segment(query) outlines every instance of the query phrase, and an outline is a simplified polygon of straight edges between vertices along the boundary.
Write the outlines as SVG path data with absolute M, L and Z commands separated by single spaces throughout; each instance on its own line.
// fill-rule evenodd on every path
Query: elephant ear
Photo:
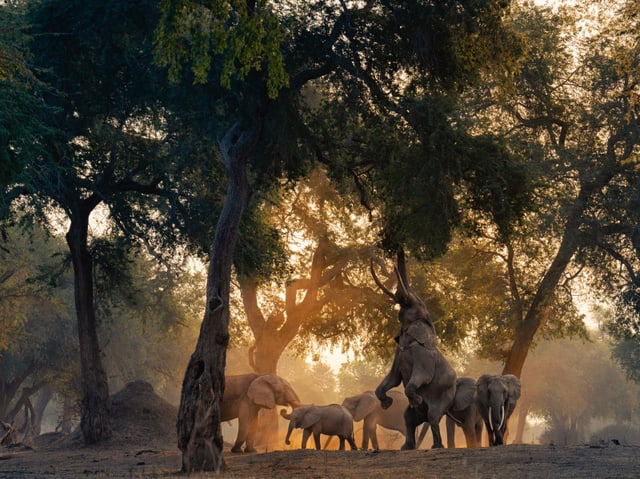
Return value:
M 304 414 L 299 423 L 298 422 L 298 427 L 304 429 L 308 428 L 312 426 L 321 420 L 321 412 L 318 407 L 310 406 Z
M 509 374 L 503 376 L 503 378 L 507 384 L 507 388 L 510 396 L 513 400 L 517 401 L 520 397 L 521 393 L 521 382 L 515 375 Z
M 435 347 L 435 335 L 433 331 L 432 326 L 424 321 L 419 320 L 411 323 L 405 330 L 408 335 L 414 339 L 419 343 L 427 347 Z
M 372 392 L 369 391 L 362 394 L 359 400 L 356 408 L 353 415 L 353 420 L 358 421 L 362 420 L 367 416 L 373 412 L 379 405 L 379 401 Z
M 456 386 L 456 390 L 453 407 L 453 411 L 462 411 L 468 408 L 472 404 L 476 397 L 477 391 L 476 381 L 471 378 L 462 377 L 457 379 Z
M 262 375 L 256 378 L 250 385 L 247 391 L 247 397 L 255 404 L 263 408 L 271 409 L 276 406 L 276 400 L 273 389 L 274 387 L 273 382 L 278 379 L 274 375 Z

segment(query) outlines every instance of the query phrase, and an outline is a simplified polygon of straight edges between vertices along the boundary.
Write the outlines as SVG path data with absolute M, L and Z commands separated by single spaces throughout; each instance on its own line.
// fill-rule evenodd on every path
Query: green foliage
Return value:
M 266 68 L 265 84 L 269 97 L 275 98 L 281 88 L 288 86 L 288 77 L 284 67 L 284 61 L 280 48 L 282 37 L 279 20 L 266 0 L 250 1 L 210 0 L 205 2 L 164 0 L 161 4 L 162 14 L 155 36 L 155 55 L 157 63 L 168 68 L 170 78 L 177 81 L 185 64 L 190 66 L 196 83 L 207 83 L 211 74 L 215 83 L 229 90 L 234 80 L 244 81 L 252 71 L 259 72 Z
M 64 379 L 69 372 L 74 370 L 77 360 L 76 333 L 73 318 L 73 288 L 68 269 L 60 268 L 64 257 L 61 253 L 65 246 L 58 238 L 51 238 L 40 228 L 25 232 L 16 227 L 7 229 L 5 238 L 0 249 L 0 384 L 16 386 L 0 388 L 0 419 L 11 423 L 13 418 L 6 416 L 19 398 L 22 387 L 34 387 L 34 395 L 43 384 L 49 384 L 58 391 L 64 388 Z
M 50 128 L 46 123 L 46 116 L 53 113 L 53 110 L 44 105 L 40 97 L 44 86 L 31 71 L 30 58 L 27 46 L 29 38 L 25 32 L 27 26 L 25 20 L 22 2 L 11 1 L 0 6 L 0 185 L 10 184 L 31 156 L 46 154 L 42 144 L 43 135 L 50 132 Z

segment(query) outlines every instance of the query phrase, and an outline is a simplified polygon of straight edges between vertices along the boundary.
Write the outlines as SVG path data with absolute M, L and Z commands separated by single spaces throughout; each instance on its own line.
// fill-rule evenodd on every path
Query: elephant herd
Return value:
M 484 423 L 491 447 L 504 444 L 508 421 L 520 396 L 521 387 L 519 379 L 512 375 L 482 375 L 477 380 L 467 377 L 459 377 L 437 347 L 435 330 L 431 316 L 424 303 L 408 286 L 404 261 L 400 261 L 395 271 L 398 283 L 396 292 L 392 293 L 378 279 L 372 265 L 371 271 L 377 285 L 398 304 L 400 329 L 395 338 L 397 345 L 391 368 L 374 392 L 368 391 L 345 399 L 342 403 L 323 406 L 303 405 L 287 381 L 277 376 L 252 374 L 227 377 L 221 410 L 221 421 L 239 418 L 238 435 L 231 452 L 241 452 L 244 443 L 246 452 L 255 451 L 253 442 L 259 410 L 279 405 L 292 407 L 291 414 L 281 410 L 281 415 L 290 421 L 285 441 L 288 445 L 293 428 L 303 428 L 302 448 L 306 448 L 309 437 L 313 435 L 316 448 L 320 450 L 320 434 L 339 436 L 341 450 L 348 442 L 352 450 L 357 448 L 353 438 L 354 421 L 363 421 L 362 449 L 367 449 L 370 440 L 375 451 L 379 448 L 376 432 L 377 425 L 404 433 L 405 442 L 401 449 L 416 449 L 430 426 L 432 432 L 434 448 L 443 447 L 439 424 L 446 415 L 447 447 L 454 447 L 455 426 L 463 429 L 468 447 L 480 447 Z M 416 428 L 425 423 L 420 434 L 416 445 Z M 394 389 L 402 384 L 405 392 Z

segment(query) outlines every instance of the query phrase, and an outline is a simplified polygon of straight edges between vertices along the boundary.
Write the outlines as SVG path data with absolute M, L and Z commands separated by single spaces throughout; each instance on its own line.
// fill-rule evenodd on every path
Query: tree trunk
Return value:
M 41 434 L 42 424 L 43 419 L 46 408 L 53 396 L 53 390 L 51 386 L 47 383 L 41 390 L 34 404 L 34 411 L 35 415 L 34 420 L 34 434 L 37 436 Z
M 97 333 L 93 294 L 92 260 L 87 245 L 90 207 L 86 212 L 78 214 L 71 220 L 71 224 L 66 236 L 71 255 L 74 273 L 74 291 L 78 328 L 80 352 L 82 394 L 81 409 L 81 429 L 85 443 L 90 444 L 99 442 L 110 437 L 112 433 L 109 414 L 110 404 L 107 377 L 101 361 L 99 343 Z
M 516 337 L 509 351 L 502 374 L 511 374 L 520 377 L 527 356 L 534 339 L 535 335 L 546 320 L 546 306 L 552 301 L 555 290 L 578 246 L 578 236 L 580 232 L 576 229 L 565 230 L 563 239 L 557 254 L 542 280 L 524 319 L 516 328 Z
M 226 361 L 226 350 L 229 340 L 229 300 L 230 282 L 233 254 L 238 234 L 240 222 L 249 200 L 250 192 L 246 169 L 246 160 L 253 151 L 259 131 L 257 127 L 244 130 L 237 124 L 229 129 L 218 147 L 228 175 L 227 197 L 217 225 L 214 240 L 211 247 L 206 292 L 206 308 L 196 348 L 190 359 L 184 378 L 177 421 L 178 445 L 182 453 L 182 470 L 186 472 L 205 471 L 221 471 L 225 465 L 222 455 L 223 441 L 220 425 L 220 401 L 224 392 L 224 373 Z
M 522 444 L 524 441 L 524 433 L 526 425 L 526 420 L 528 413 L 529 407 L 524 403 L 519 405 L 516 426 L 516 432 L 515 437 L 513 441 L 514 444 Z

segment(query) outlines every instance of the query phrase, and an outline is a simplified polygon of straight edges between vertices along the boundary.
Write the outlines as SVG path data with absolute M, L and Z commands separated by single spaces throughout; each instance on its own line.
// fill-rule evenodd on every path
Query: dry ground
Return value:
M 333 451 L 293 450 L 251 454 L 225 454 L 227 469 L 220 478 L 276 478 L 347 479 L 363 478 L 378 479 L 420 478 L 429 479 L 566 478 L 587 479 L 640 478 L 640 446 L 617 445 L 609 441 L 574 447 L 565 447 L 530 445 L 512 445 L 494 448 L 399 451 L 386 450 L 376 453 L 369 451 Z M 169 478 L 188 477 L 180 473 L 181 457 L 175 445 L 175 409 L 154 394 L 149 385 L 137 382 L 132 384 L 113 397 L 112 412 L 114 436 L 108 443 L 98 447 L 84 447 L 77 434 L 64 437 L 58 434 L 42 435 L 31 448 L 21 446 L 0 450 L 0 478 L 48 479 L 95 478 Z M 195 479 L 214 475 L 202 473 L 189 476 Z
M 625 478 L 640 478 L 640 447 L 608 444 L 594 446 L 562 447 L 527 445 L 513 445 L 497 448 L 400 451 L 383 451 L 376 453 L 369 451 L 330 451 L 298 450 L 236 455 L 226 454 L 227 469 L 220 477 L 227 478 L 271 478 L 348 479 L 352 478 L 389 479 L 418 477 L 427 479 L 568 478 L 584 479 Z M 0 478 L 43 478 L 60 479 L 83 478 L 170 478 L 187 477 L 179 472 L 181 461 L 179 451 L 172 449 L 117 447 L 113 445 L 107 447 L 44 448 L 37 450 L 11 450 L 0 453 Z M 214 476 L 202 473 L 189 476 L 197 478 Z

